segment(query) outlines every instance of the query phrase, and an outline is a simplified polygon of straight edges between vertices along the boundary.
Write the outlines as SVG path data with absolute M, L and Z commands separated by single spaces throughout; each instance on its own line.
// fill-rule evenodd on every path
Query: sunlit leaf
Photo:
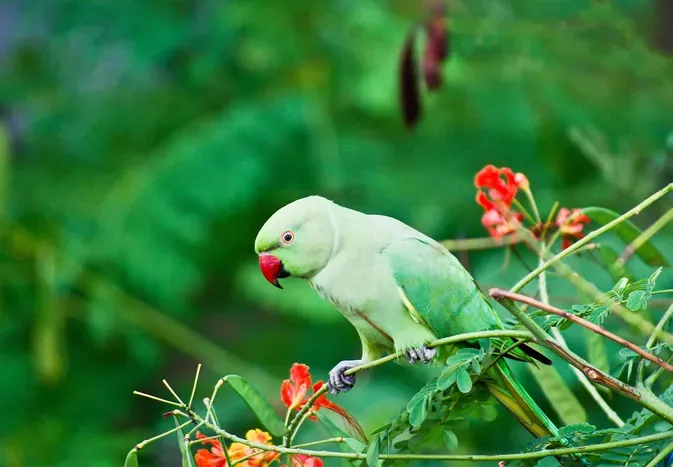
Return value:
M 282 436 L 288 431 L 284 423 L 267 400 L 261 395 L 257 389 L 250 384 L 243 378 L 237 375 L 230 375 L 225 378 L 228 384 L 234 389 L 253 411 L 259 420 L 263 425 L 273 436 L 278 437 Z
M 139 463 L 138 465 L 137 449 L 133 448 L 128 454 L 125 460 L 124 467 L 138 467 Z
M 653 266 L 670 266 L 669 262 L 663 254 L 651 241 L 647 241 L 634 252 L 647 264 Z M 627 246 L 643 233 L 635 224 L 627 220 L 615 226 L 612 230 Z M 596 207 L 588 207 L 581 210 L 583 213 L 599 224 L 604 225 L 612 221 L 621 215 L 606 208 Z
M 179 448 L 181 453 L 182 463 L 182 467 L 193 467 L 193 462 L 190 450 L 189 449 L 185 442 L 185 434 L 182 428 L 177 430 L 176 434 Z M 174 420 L 177 428 L 181 424 L 177 416 L 174 416 Z
M 468 372 L 462 367 L 457 373 L 457 386 L 459 390 L 463 393 L 469 393 L 472 388 L 472 381 L 470 376 Z

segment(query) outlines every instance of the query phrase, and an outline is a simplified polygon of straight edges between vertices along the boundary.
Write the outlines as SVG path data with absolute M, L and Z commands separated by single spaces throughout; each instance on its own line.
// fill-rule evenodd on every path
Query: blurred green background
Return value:
M 0 159 L 0 408 L 0 466 L 121 466 L 126 452 L 138 442 L 172 426 L 160 416 L 170 408 L 132 395 L 133 389 L 169 397 L 160 380 L 166 377 L 181 394 L 188 396 L 197 362 L 204 364 L 198 398 L 208 396 L 218 376 L 237 372 L 250 380 L 282 410 L 278 390 L 293 361 L 309 364 L 316 379 L 324 379 L 335 362 L 360 356 L 359 339 L 349 324 L 300 281 L 285 280 L 285 292 L 271 287 L 259 273 L 252 245 L 258 229 L 275 210 L 299 197 L 317 193 L 355 209 L 394 216 L 438 239 L 486 236 L 474 198 L 473 174 L 488 163 L 526 172 L 543 213 L 558 199 L 566 207 L 599 205 L 622 211 L 673 179 L 673 75 L 670 1 L 496 0 L 451 1 L 451 57 L 444 66 L 445 86 L 425 99 L 420 125 L 412 132 L 402 125 L 397 90 L 399 52 L 409 27 L 428 16 L 428 3 L 411 1 L 181 0 L 7 0 L 0 2 L 0 108 L 2 119 Z M 388 365 L 359 376 L 357 389 L 337 398 L 370 431 L 398 412 L 425 382 L 428 372 Z M 532 438 L 503 411 L 493 423 L 475 422 L 460 434 L 461 452 L 498 453 L 522 448 Z M 459 255 L 483 287 L 512 285 L 525 271 L 525 266 L 498 249 Z M 224 427 L 242 434 L 258 425 L 252 414 L 230 393 L 222 392 L 217 412 Z M 173 437 L 143 450 L 140 465 L 180 466 Z M 586 406 L 592 423 L 604 428 L 610 424 L 564 365 L 558 369 Z M 611 287 L 611 276 L 589 259 L 578 259 L 573 265 L 602 288 Z M 565 307 L 578 302 L 572 289 L 551 277 L 552 302 Z M 527 368 L 513 365 L 542 407 L 554 414 Z M 635 219 L 642 228 L 673 206 L 670 197 Z M 666 254 L 673 246 L 673 233 L 669 228 L 654 241 Z M 569 331 L 568 343 L 584 355 L 583 332 Z M 673 275 L 664 270 L 657 288 L 673 287 Z M 615 398 L 616 409 L 626 417 L 635 407 Z M 312 424 L 299 438 L 313 439 L 324 434 Z M 652 271 L 634 259 L 634 267 L 643 275 Z M 657 317 L 667 301 L 647 311 Z

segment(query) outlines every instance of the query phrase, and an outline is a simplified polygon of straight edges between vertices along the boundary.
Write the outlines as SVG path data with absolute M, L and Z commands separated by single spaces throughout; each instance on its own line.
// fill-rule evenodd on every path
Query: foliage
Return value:
M 273 210 L 300 196 L 317 192 L 360 210 L 392 215 L 437 239 L 475 237 L 485 234 L 472 195 L 473 174 L 488 163 L 520 168 L 535 184 L 537 202 L 548 207 L 557 198 L 570 206 L 597 205 L 621 213 L 671 179 L 671 61 L 650 43 L 652 3 L 647 0 L 550 2 L 485 0 L 450 5 L 450 55 L 441 68 L 443 86 L 423 97 L 423 113 L 414 131 L 405 131 L 397 95 L 399 55 L 410 27 L 429 18 L 423 2 L 308 2 L 183 0 L 159 1 L 10 0 L 0 3 L 0 202 L 3 208 L 0 241 L 0 399 L 5 402 L 0 437 L 0 464 L 7 467 L 86 465 L 94 467 L 118 466 L 134 442 L 173 427 L 150 402 L 127 397 L 135 389 L 162 390 L 156 375 L 166 375 L 180 389 L 189 388 L 194 362 L 203 362 L 211 381 L 227 374 L 243 374 L 278 411 L 277 388 L 291 361 L 306 361 L 322 378 L 337 360 L 360 353 L 358 338 L 348 323 L 305 288 L 288 284 L 283 295 L 260 280 L 251 246 L 256 230 Z M 393 416 L 434 375 L 386 365 L 361 378 L 359 391 L 338 399 L 369 431 Z M 512 285 L 538 257 L 518 247 L 458 254 L 482 287 Z M 504 452 L 531 439 L 511 418 L 503 415 L 487 423 L 477 419 L 451 428 L 462 452 Z M 570 258 L 569 265 L 603 291 L 622 277 L 645 278 L 653 271 L 638 258 L 628 261 L 614 279 L 594 257 L 612 252 L 612 269 L 625 244 L 607 234 L 598 249 Z M 256 422 L 241 400 L 233 397 L 218 401 L 219 420 L 241 434 Z M 548 277 L 551 303 L 594 303 L 551 273 Z M 564 366 L 554 365 L 600 429 L 609 423 Z M 149 464 L 168 465 L 180 455 L 172 436 L 159 441 L 141 457 Z M 665 294 L 653 296 L 638 314 L 654 322 L 671 300 Z M 631 220 L 644 230 L 671 206 L 669 198 Z M 629 339 L 643 336 L 612 314 L 603 324 Z M 519 364 L 512 366 L 545 410 L 552 409 Z M 669 225 L 651 241 L 663 254 L 671 250 L 673 239 Z M 584 348 L 584 336 L 573 326 L 565 334 L 572 348 Z M 633 410 L 632 403 L 616 397 L 609 403 L 622 414 Z M 657 280 L 658 290 L 673 286 L 673 280 L 666 268 Z M 607 342 L 608 364 L 618 364 L 618 349 Z M 321 434 L 322 424 L 310 424 L 298 437 Z M 653 349 L 666 358 L 668 350 L 657 343 Z M 663 387 L 672 380 L 664 373 L 657 382 Z

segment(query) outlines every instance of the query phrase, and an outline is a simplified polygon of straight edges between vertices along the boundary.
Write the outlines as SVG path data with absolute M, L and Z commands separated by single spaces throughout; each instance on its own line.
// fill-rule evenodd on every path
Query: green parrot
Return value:
M 320 196 L 310 196 L 292 202 L 275 212 L 262 227 L 255 240 L 255 249 L 264 278 L 281 289 L 278 279 L 290 277 L 305 279 L 320 296 L 335 306 L 356 329 L 362 344 L 362 358 L 341 361 L 330 371 L 328 386 L 332 394 L 349 391 L 355 384 L 357 376 L 343 374 L 346 370 L 381 357 L 386 353 L 401 352 L 410 364 L 423 363 L 439 360 L 440 352 L 426 344 L 439 338 L 476 331 L 504 329 L 502 321 L 467 271 L 451 252 L 436 241 L 396 219 L 380 215 L 369 215 L 343 207 Z M 537 405 L 517 380 L 504 359 L 500 359 L 488 372 L 485 383 L 490 393 L 511 412 L 533 436 L 558 435 L 558 429 Z M 537 361 L 547 365 L 552 364 L 548 358 L 527 345 L 521 345 L 506 356 L 512 359 L 527 362 Z M 497 343 L 508 347 L 514 341 L 504 340 Z

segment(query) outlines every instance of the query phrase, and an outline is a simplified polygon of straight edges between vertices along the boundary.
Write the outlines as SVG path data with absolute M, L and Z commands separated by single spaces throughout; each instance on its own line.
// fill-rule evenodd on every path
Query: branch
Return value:
M 500 296 L 498 301 L 509 311 L 525 326 L 531 331 L 538 343 L 547 347 L 559 356 L 584 373 L 592 382 L 615 390 L 624 396 L 636 401 L 641 405 L 668 422 L 673 424 L 673 409 L 657 398 L 653 393 L 643 386 L 635 388 L 601 371 L 571 351 L 565 348 L 553 339 L 536 323 L 525 313 L 511 299 Z
M 380 454 L 378 459 L 385 460 L 442 460 L 465 461 L 498 461 L 541 458 L 579 453 L 595 452 L 655 442 L 666 439 L 673 438 L 673 431 L 666 432 L 629 439 L 578 447 L 554 449 L 516 454 L 482 455 L 462 455 L 444 454 L 440 455 L 426 454 Z M 191 409 L 189 415 L 220 436 L 247 446 L 265 451 L 271 451 L 283 454 L 302 454 L 314 457 L 356 459 L 366 459 L 366 453 L 354 453 L 310 450 L 269 445 L 252 442 L 229 433 L 217 426 L 203 419 Z
M 636 215 L 662 197 L 673 190 L 673 182 L 647 198 L 642 202 L 622 215 L 610 222 L 591 232 L 568 248 L 562 251 L 548 260 L 523 278 L 512 288 L 512 292 L 517 292 L 534 279 L 543 271 L 547 270 L 550 266 L 573 253 L 577 250 L 590 242 L 597 237 L 610 230 L 621 223 Z
M 493 330 L 489 331 L 483 331 L 460 334 L 436 340 L 427 344 L 428 348 L 433 348 L 475 339 L 487 338 L 510 337 L 531 340 L 533 336 L 530 332 L 517 330 Z M 351 375 L 366 369 L 372 368 L 404 356 L 402 352 L 398 352 L 358 366 L 350 369 L 344 372 L 345 375 Z
M 646 351 L 627 340 L 613 333 L 598 325 L 578 316 L 550 305 L 541 302 L 531 297 L 524 295 L 499 289 L 491 289 L 490 294 L 496 301 L 505 298 L 524 303 L 554 315 L 560 316 L 584 327 L 613 341 L 633 351 L 642 357 L 664 368 L 669 371 L 673 372 L 673 367 L 662 359 Z M 668 310 L 673 311 L 673 307 Z

